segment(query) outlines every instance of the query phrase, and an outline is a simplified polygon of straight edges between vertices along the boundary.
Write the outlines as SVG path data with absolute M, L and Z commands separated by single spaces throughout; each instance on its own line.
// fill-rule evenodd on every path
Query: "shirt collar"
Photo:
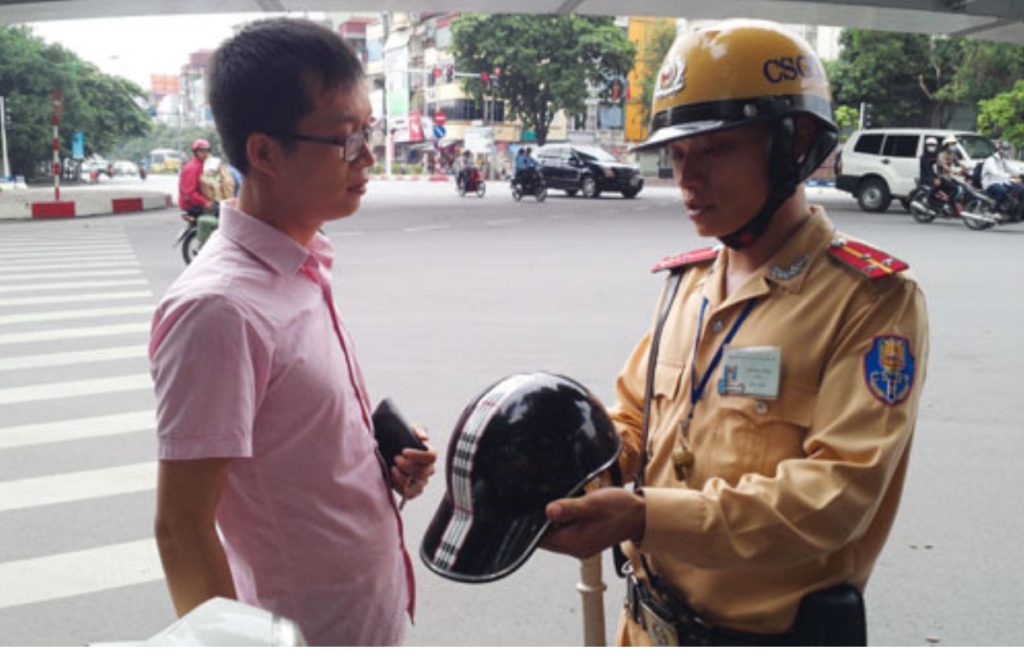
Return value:
M 251 216 L 236 207 L 234 203 L 222 203 L 218 229 L 225 237 L 245 250 L 280 275 L 294 276 L 306 263 L 316 266 L 322 265 L 330 271 L 334 260 L 334 252 L 330 240 L 320 233 L 316 234 L 308 249 L 266 222 Z
M 800 225 L 779 250 L 762 268 L 762 276 L 772 284 L 779 286 L 793 293 L 799 293 L 802 287 L 814 260 L 831 243 L 835 229 L 820 206 L 812 205 L 807 219 Z

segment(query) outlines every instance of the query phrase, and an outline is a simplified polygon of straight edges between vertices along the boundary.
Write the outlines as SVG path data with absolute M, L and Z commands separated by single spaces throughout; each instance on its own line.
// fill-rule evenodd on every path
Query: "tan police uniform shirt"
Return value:
M 928 353 L 927 317 L 923 294 L 912 277 L 899 272 L 874 281 L 826 252 L 837 236 L 822 209 L 818 206 L 767 265 L 724 298 L 725 249 L 712 261 L 687 268 L 663 332 L 654 384 L 648 462 L 644 492 L 647 504 L 646 529 L 641 545 L 624 545 L 638 574 L 642 573 L 638 553 L 710 624 L 743 631 L 778 634 L 790 629 L 802 596 L 847 581 L 862 590 L 891 527 L 903 485 Z M 698 375 L 705 371 L 748 299 L 759 300 L 731 343 L 733 347 L 780 346 L 781 373 L 777 399 L 720 394 L 721 369 L 714 372 L 684 436 L 681 425 L 689 414 L 694 345 L 702 298 L 709 300 L 696 353 Z M 628 476 L 638 464 L 650 333 L 637 346 L 617 380 L 617 405 L 610 411 L 625 444 L 623 464 Z M 620 630 L 620 644 L 647 644 L 647 637 L 637 625 L 624 620 Z M 683 480 L 677 478 L 671 454 L 677 447 L 692 455 Z M 881 383 L 880 354 L 889 356 L 890 384 Z

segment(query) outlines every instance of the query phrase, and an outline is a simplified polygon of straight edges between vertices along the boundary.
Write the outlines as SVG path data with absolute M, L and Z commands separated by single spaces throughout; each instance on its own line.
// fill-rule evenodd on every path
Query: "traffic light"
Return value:
M 10 103 L 8 99 L 4 99 L 3 108 L 3 123 L 5 128 L 10 129 L 13 125 Z

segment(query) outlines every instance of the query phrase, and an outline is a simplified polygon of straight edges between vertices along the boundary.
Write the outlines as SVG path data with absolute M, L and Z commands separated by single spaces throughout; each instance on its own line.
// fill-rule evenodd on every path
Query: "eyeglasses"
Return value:
M 279 139 L 289 139 L 331 145 L 339 147 L 339 156 L 347 163 L 351 163 L 361 154 L 363 146 L 370 141 L 370 128 L 362 128 L 345 137 L 326 137 L 293 133 L 271 135 Z

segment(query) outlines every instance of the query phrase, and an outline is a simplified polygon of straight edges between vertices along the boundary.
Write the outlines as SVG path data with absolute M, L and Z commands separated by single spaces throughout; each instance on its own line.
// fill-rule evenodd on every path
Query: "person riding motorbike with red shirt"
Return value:
M 196 139 L 192 145 L 193 158 L 189 160 L 182 169 L 179 178 L 179 207 L 186 213 L 194 218 L 198 218 L 201 214 L 206 213 L 218 214 L 218 203 L 206 197 L 201 191 L 200 184 L 205 160 L 210 156 L 211 150 L 210 143 L 204 139 Z

